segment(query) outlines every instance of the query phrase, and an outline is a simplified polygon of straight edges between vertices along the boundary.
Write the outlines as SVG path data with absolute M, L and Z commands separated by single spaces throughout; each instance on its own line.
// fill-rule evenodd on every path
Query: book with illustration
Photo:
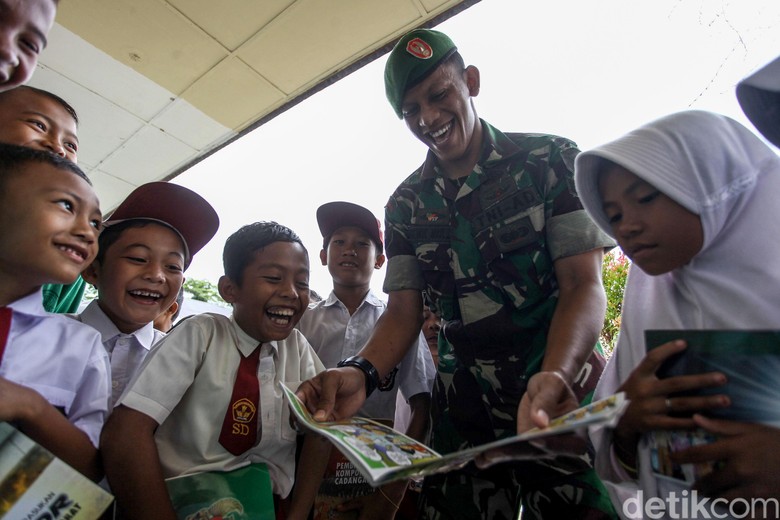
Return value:
M 113 501 L 113 496 L 6 422 L 0 422 L 0 518 L 23 519 L 67 518 L 77 520 L 97 520 Z
M 261 463 L 255 463 L 231 471 L 223 472 L 216 471 L 195 473 L 166 479 L 166 485 L 179 520 L 190 520 L 218 518 L 231 519 L 249 518 L 274 520 L 275 513 L 271 482 L 267 466 Z
M 541 457 L 559 455 L 533 442 L 583 429 L 589 425 L 601 423 L 614 426 L 627 404 L 622 392 L 573 411 L 551 421 L 549 427 L 542 429 L 535 428 L 519 435 L 445 455 L 441 455 L 425 445 L 387 426 L 369 419 L 357 417 L 341 421 L 316 422 L 292 390 L 280 383 L 296 417 L 303 426 L 329 439 L 358 470 L 373 488 L 388 482 L 450 471 L 463 467 L 479 455 L 489 450 L 499 448 L 525 449 Z
M 708 330 L 646 330 L 645 335 L 646 346 L 649 351 L 670 341 L 681 339 L 686 341 L 688 348 L 666 360 L 656 372 L 659 378 L 719 371 L 727 376 L 726 385 L 701 389 L 676 395 L 684 396 L 724 394 L 729 396 L 731 403 L 728 407 L 701 411 L 704 415 L 715 418 L 746 422 L 757 422 L 780 428 L 780 385 L 777 381 L 777 374 L 780 367 L 780 331 Z M 700 429 L 681 431 L 655 431 L 648 438 L 650 445 L 653 470 L 657 475 L 691 483 L 712 471 L 713 463 L 688 464 L 680 465 L 671 461 L 671 454 L 680 450 L 712 442 L 715 438 L 712 434 Z

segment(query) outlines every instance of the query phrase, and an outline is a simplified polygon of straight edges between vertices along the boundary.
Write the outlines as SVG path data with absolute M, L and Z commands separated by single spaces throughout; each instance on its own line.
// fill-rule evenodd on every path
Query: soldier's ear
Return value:
M 466 67 L 464 72 L 465 80 L 468 88 L 469 94 L 472 98 L 479 94 L 480 86 L 480 74 L 478 68 L 472 65 Z

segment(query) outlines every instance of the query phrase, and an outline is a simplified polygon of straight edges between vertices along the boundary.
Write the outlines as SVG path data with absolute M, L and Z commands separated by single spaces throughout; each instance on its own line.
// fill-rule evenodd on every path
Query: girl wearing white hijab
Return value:
M 671 397 L 679 391 L 723 385 L 727 379 L 721 372 L 657 379 L 656 372 L 663 360 L 685 349 L 684 341 L 669 342 L 647 353 L 643 332 L 648 329 L 777 329 L 780 322 L 780 158 L 755 135 L 728 117 L 700 111 L 688 111 L 664 117 L 576 158 L 575 185 L 584 206 L 595 222 L 615 239 L 633 263 L 626 286 L 619 341 L 597 387 L 594 400 L 622 390 L 632 402 L 614 430 L 594 428 L 590 433 L 597 451 L 595 467 L 607 485 L 617 510 L 627 518 L 641 518 L 648 499 L 660 496 L 669 518 L 674 516 L 668 497 L 691 497 L 690 487 L 653 476 L 646 433 L 655 430 L 688 430 L 698 427 L 720 436 L 716 442 L 677 453 L 676 463 L 722 461 L 720 467 L 693 484 L 699 495 L 721 498 L 720 505 L 737 498 L 780 498 L 780 430 L 768 426 L 705 418 L 697 412 L 730 405 L 729 396 Z

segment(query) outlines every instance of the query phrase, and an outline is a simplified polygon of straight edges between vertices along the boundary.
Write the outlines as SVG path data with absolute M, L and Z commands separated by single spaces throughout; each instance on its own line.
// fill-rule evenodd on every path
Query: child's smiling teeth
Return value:
M 295 313 L 294 310 L 287 308 L 273 308 L 266 311 L 267 314 L 273 323 L 280 325 L 288 325 L 292 318 Z
M 69 246 L 63 245 L 58 245 L 57 247 L 61 250 L 71 255 L 81 257 L 79 258 L 85 259 L 86 255 L 81 251 L 75 249 Z
M 130 290 L 129 293 L 133 296 L 152 299 L 155 300 L 162 298 L 162 296 L 159 292 L 142 290 Z

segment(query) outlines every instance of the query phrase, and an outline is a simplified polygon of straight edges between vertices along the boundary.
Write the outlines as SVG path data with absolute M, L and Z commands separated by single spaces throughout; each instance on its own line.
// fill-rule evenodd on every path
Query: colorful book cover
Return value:
M 780 428 L 780 386 L 777 382 L 777 374 L 780 369 L 780 331 L 708 330 L 647 330 L 644 335 L 648 351 L 670 341 L 681 339 L 687 342 L 687 348 L 664 362 L 657 373 L 660 378 L 717 371 L 726 374 L 727 383 L 722 386 L 697 390 L 678 395 L 707 395 L 724 394 L 729 396 L 731 403 L 730 407 L 701 411 L 705 415 L 715 418 L 749 422 L 758 422 Z M 653 469 L 659 476 L 692 482 L 712 471 L 713 467 L 710 463 L 681 465 L 673 463 L 670 456 L 676 451 L 712 442 L 716 437 L 705 431 L 698 429 L 689 431 L 665 431 L 653 432 L 649 437 Z
M 271 482 L 268 470 L 265 464 L 258 463 L 227 472 L 204 472 L 167 479 L 166 485 L 179 520 L 219 519 L 230 520 L 275 520 L 275 514 Z
M 113 501 L 113 497 L 99 486 L 75 470 L 6 422 L 0 422 L 0 518 L 17 519 L 54 519 L 97 520 Z
M 547 428 L 541 429 L 536 428 L 519 435 L 442 456 L 427 446 L 385 425 L 369 419 L 359 417 L 341 421 L 327 422 L 316 422 L 292 390 L 280 383 L 296 417 L 303 426 L 329 439 L 353 464 L 371 486 L 375 487 L 388 482 L 450 471 L 463 467 L 482 453 L 491 449 L 509 447 L 527 452 L 530 457 L 555 457 L 563 454 L 549 451 L 530 442 L 583 429 L 592 424 L 604 424 L 611 426 L 616 423 L 627 404 L 622 393 L 613 395 L 552 420 Z

